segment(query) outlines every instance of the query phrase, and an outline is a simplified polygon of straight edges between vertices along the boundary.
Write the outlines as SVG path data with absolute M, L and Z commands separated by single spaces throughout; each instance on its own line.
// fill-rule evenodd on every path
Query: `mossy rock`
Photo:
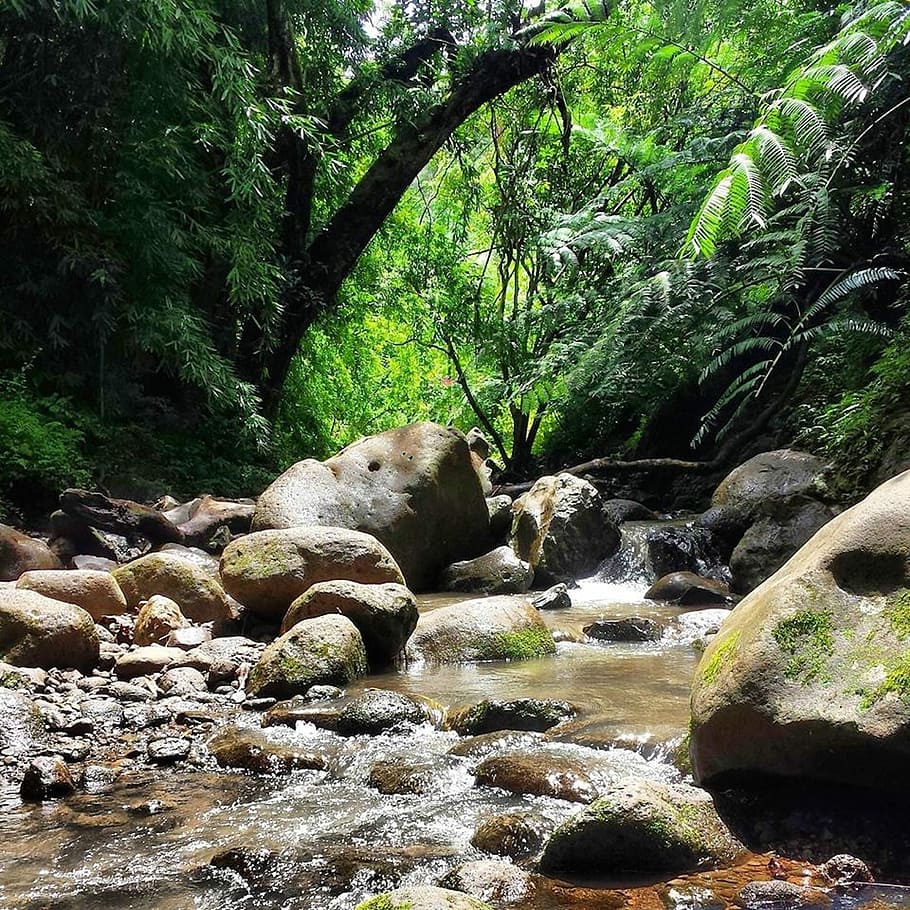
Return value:
M 247 691 L 255 696 L 285 699 L 304 694 L 311 686 L 324 684 L 343 686 L 367 673 L 367 658 L 362 638 L 356 627 L 345 616 L 327 615 L 300 622 L 266 648 L 261 657 L 249 675 Z
M 406 649 L 407 657 L 412 660 L 425 660 L 432 663 L 456 663 L 493 660 L 528 660 L 555 653 L 555 643 L 551 633 L 535 608 L 525 598 L 498 596 L 464 602 L 436 609 L 422 614 Z
M 745 782 L 759 773 L 908 791 L 910 787 L 903 770 L 910 759 L 910 519 L 910 471 L 891 480 L 820 529 L 779 571 L 750 594 L 731 612 L 704 653 L 695 674 L 692 695 L 692 759 L 696 779 L 706 783 Z
M 355 910 L 492 910 L 489 904 L 460 892 L 429 886 L 414 886 L 399 889 L 376 896 L 358 904 Z
M 709 793 L 687 785 L 641 780 L 619 786 L 558 827 L 544 846 L 540 867 L 545 871 L 603 875 L 650 874 L 671 875 L 732 862 L 743 849 L 717 815 Z

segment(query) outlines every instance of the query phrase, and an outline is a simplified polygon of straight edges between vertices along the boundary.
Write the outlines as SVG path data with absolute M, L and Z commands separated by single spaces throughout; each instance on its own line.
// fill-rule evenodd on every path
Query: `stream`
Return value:
M 572 608 L 542 613 L 558 641 L 556 655 L 534 661 L 433 667 L 419 665 L 366 679 L 348 689 L 350 695 L 369 687 L 387 688 L 457 707 L 488 698 L 540 697 L 566 700 L 578 707 L 579 716 L 544 735 L 515 733 L 452 751 L 460 737 L 424 725 L 381 735 L 344 738 L 304 723 L 279 734 L 329 756 L 329 769 L 259 777 L 212 767 L 194 772 L 132 772 L 121 775 L 112 787 L 38 805 L 23 804 L 12 787 L 0 791 L 0 909 L 61 910 L 65 908 L 134 908 L 140 910 L 279 908 L 286 910 L 349 910 L 366 897 L 402 885 L 434 884 L 461 861 L 488 858 L 470 845 L 478 823 L 501 812 L 529 812 L 549 829 L 579 810 L 579 803 L 476 786 L 471 768 L 480 758 L 518 747 L 591 761 L 591 777 L 602 785 L 630 770 L 664 780 L 680 779 L 667 754 L 681 739 L 687 722 L 689 682 L 698 657 L 691 638 L 677 632 L 656 643 L 595 643 L 584 640 L 583 627 L 596 619 L 644 615 L 671 625 L 681 610 L 642 599 L 648 583 L 640 547 L 647 524 L 625 528 L 625 579 L 585 580 L 571 592 Z M 616 889 L 631 883 L 588 882 L 584 888 L 541 879 L 533 895 L 512 903 L 506 893 L 493 905 L 554 910 L 565 907 L 615 908 L 629 902 L 657 910 L 672 903 L 686 908 L 719 905 L 702 883 L 688 891 L 640 889 L 620 900 Z M 417 767 L 417 793 L 383 795 L 368 785 L 371 767 L 380 760 Z M 422 612 L 466 597 L 435 595 L 421 599 Z M 240 711 L 240 721 L 256 725 L 259 715 Z M 902 893 L 885 903 L 906 907 Z

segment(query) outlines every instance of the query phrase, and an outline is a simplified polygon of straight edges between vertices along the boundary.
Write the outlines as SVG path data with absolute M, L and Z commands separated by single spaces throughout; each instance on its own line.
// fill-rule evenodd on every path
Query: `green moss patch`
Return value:
M 887 669 L 885 678 L 872 692 L 866 691 L 859 692 L 862 696 L 861 707 L 867 710 L 887 695 L 893 694 L 910 705 L 910 651 L 906 651 Z
M 903 589 L 889 598 L 884 612 L 898 640 L 903 641 L 910 636 L 910 589 Z
M 818 679 L 823 681 L 828 678 L 825 672 L 828 660 L 834 652 L 832 613 L 824 611 L 804 610 L 796 613 L 776 625 L 772 633 L 775 640 L 783 652 L 790 656 L 784 670 L 786 678 L 807 684 Z
M 410 910 L 414 906 L 410 900 L 403 903 L 393 903 L 389 894 L 382 894 L 361 903 L 354 910 Z
M 712 654 L 702 672 L 703 681 L 707 684 L 714 684 L 723 667 L 729 663 L 737 649 L 740 636 L 740 632 L 733 632 L 716 645 Z
M 488 650 L 489 655 L 486 659 L 501 659 L 518 661 L 531 659 L 553 653 L 556 648 L 551 634 L 547 628 L 533 626 L 522 630 L 498 633 L 494 635 Z

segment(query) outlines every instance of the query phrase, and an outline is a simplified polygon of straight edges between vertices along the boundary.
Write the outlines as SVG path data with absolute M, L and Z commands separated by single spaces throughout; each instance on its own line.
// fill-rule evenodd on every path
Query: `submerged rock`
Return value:
M 415 597 L 408 589 L 398 583 L 366 584 L 345 580 L 317 582 L 292 603 L 282 623 L 281 632 L 286 632 L 301 620 L 328 614 L 341 614 L 351 620 L 361 633 L 371 667 L 377 669 L 387 666 L 399 656 L 418 621 L 418 611 Z
M 906 792 L 909 785 L 904 770 L 910 754 L 910 665 L 907 639 L 910 626 L 910 471 L 880 486 L 868 497 L 824 526 L 786 565 L 733 609 L 696 669 L 692 694 L 692 755 L 696 779 L 709 783 L 732 777 L 746 779 L 758 773 L 798 777 Z
M 644 780 L 631 780 L 613 788 L 604 796 L 557 828 L 545 845 L 540 867 L 547 872 L 571 872 L 603 875 L 630 874 L 673 874 L 730 862 L 743 850 L 718 816 L 707 792 L 686 785 Z
M 552 635 L 538 613 L 527 601 L 516 597 L 498 596 L 468 601 L 436 609 L 421 615 L 414 633 L 408 643 L 406 653 L 409 660 L 424 660 L 435 663 L 452 663 L 491 660 L 525 660 L 556 652 Z
M 527 698 L 506 701 L 486 699 L 470 707 L 450 715 L 449 725 L 462 736 L 472 736 L 504 730 L 532 731 L 543 732 L 576 715 L 577 711 L 572 705 L 563 701 Z
M 592 574 L 600 563 L 618 547 L 620 539 L 619 532 L 605 510 L 603 501 L 595 487 L 583 479 L 565 473 L 541 478 L 513 504 L 514 516 L 510 544 L 520 558 L 531 565 L 538 583 L 546 585 L 572 580 Z
M 456 560 L 477 555 L 488 544 L 489 516 L 481 484 L 463 433 L 431 423 L 416 423 L 357 441 L 323 463 L 308 459 L 289 468 L 259 497 L 253 521 L 253 530 L 322 525 L 359 530 L 375 536 L 390 550 L 412 590 L 427 590 L 436 584 L 440 569 Z
M 534 578 L 534 573 L 529 563 L 520 560 L 510 546 L 502 546 L 474 559 L 451 564 L 442 574 L 442 590 L 470 593 L 503 594 L 522 594 L 529 590 Z
M 327 615 L 300 622 L 266 648 L 249 676 L 247 691 L 255 697 L 289 698 L 296 694 L 304 694 L 311 685 L 321 684 L 344 685 L 367 673 L 367 658 L 361 635 L 351 621 L 340 615 Z
M 225 548 L 221 562 L 221 574 L 228 593 L 251 611 L 264 618 L 276 621 L 283 619 L 293 601 L 316 583 L 341 579 L 367 584 L 405 583 L 401 571 L 388 550 L 372 535 L 344 528 L 313 525 L 280 530 L 259 531 L 237 539 Z

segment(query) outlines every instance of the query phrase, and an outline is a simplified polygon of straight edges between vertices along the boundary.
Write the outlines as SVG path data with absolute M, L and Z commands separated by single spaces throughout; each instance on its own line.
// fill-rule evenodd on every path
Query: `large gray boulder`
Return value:
M 267 647 L 249 675 L 247 691 L 255 696 L 286 699 L 306 692 L 311 686 L 325 684 L 342 686 L 366 674 L 368 670 L 366 653 L 360 633 L 350 620 L 340 615 L 326 615 L 300 622 Z
M 32 538 L 7 525 L 0 524 L 0 581 L 16 581 L 25 571 L 36 570 L 63 569 L 62 564 L 58 558 L 43 541 Z
M 823 460 L 808 453 L 793 450 L 781 449 L 756 455 L 733 470 L 717 487 L 711 501 L 711 506 L 742 512 L 752 512 L 765 501 L 797 495 L 811 495 L 817 480 L 827 465 Z
M 341 579 L 367 584 L 404 583 L 401 571 L 388 550 L 372 535 L 339 527 L 308 526 L 277 530 L 259 531 L 237 539 L 225 548 L 221 561 L 221 575 L 228 593 L 251 611 L 264 618 L 279 621 L 283 619 L 293 601 L 316 583 Z
M 282 623 L 281 631 L 286 632 L 300 621 L 327 614 L 341 614 L 351 620 L 362 635 L 371 667 L 381 668 L 393 662 L 401 652 L 417 624 L 418 612 L 416 598 L 407 588 L 399 584 L 366 584 L 345 580 L 336 580 L 316 583 L 292 603 Z
M 551 633 L 535 608 L 526 600 L 520 597 L 499 596 L 467 601 L 422 613 L 405 651 L 409 660 L 426 660 L 430 663 L 457 663 L 490 660 L 525 660 L 556 652 L 555 644 Z
M 481 553 L 488 541 L 489 516 L 481 485 L 465 437 L 459 431 L 430 423 L 418 423 L 359 440 L 323 463 L 310 459 L 294 464 L 260 496 L 253 519 L 253 530 L 289 528 L 305 525 L 327 525 L 371 533 L 386 546 L 400 566 L 408 584 L 413 590 L 425 590 L 435 586 L 440 570 L 451 562 Z
M 541 478 L 512 505 L 514 514 L 510 544 L 518 556 L 532 566 L 537 584 L 546 586 L 591 575 L 602 561 L 619 546 L 620 534 L 604 508 L 604 502 L 595 487 L 586 481 L 567 473 Z
M 443 574 L 441 586 L 443 590 L 470 593 L 503 594 L 521 594 L 527 592 L 533 583 L 534 573 L 530 565 L 519 558 L 510 546 L 501 546 L 488 553 L 470 560 L 457 562 L 446 568 Z
M 619 785 L 556 829 L 545 845 L 540 866 L 546 872 L 570 872 L 586 874 L 677 874 L 708 866 L 716 866 L 733 861 L 743 849 L 717 815 L 711 798 L 705 791 L 683 784 L 669 784 L 657 781 L 632 779 Z
M 14 588 L 0 589 L 0 660 L 17 666 L 51 668 L 69 668 L 88 673 L 98 664 L 100 644 L 92 617 L 84 610 L 72 604 L 54 600 L 33 591 Z
M 696 779 L 709 783 L 752 776 L 757 772 L 907 791 L 910 787 L 905 770 L 910 756 L 910 471 L 886 482 L 860 503 L 823 526 L 796 555 L 733 610 L 705 652 L 695 674 L 692 695 L 692 758 Z

